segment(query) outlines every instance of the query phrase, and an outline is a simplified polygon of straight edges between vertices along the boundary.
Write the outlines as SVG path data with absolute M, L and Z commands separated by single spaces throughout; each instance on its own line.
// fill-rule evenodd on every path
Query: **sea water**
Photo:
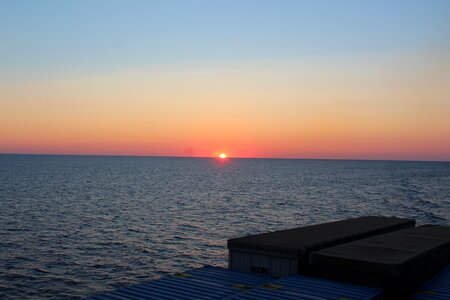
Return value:
M 15 155 L 0 155 L 0 298 L 16 299 L 33 298 L 75 299 L 125 285 L 144 281 L 205 264 L 227 266 L 226 240 L 235 237 L 365 215 L 379 215 L 415 218 L 419 224 L 437 224 L 450 225 L 450 162 L 354 161 L 326 160 L 242 159 L 135 157 Z

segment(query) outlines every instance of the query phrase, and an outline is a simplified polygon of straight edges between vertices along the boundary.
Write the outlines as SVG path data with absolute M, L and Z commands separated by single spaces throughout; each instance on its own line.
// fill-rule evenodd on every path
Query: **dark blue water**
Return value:
M 204 264 L 225 265 L 227 260 L 226 240 L 231 237 L 369 214 L 416 218 L 419 223 L 450 224 L 450 163 L 301 160 L 233 159 L 222 162 L 214 159 L 126 157 L 39 156 L 0 155 L 0 298 L 78 298 L 101 291 L 149 279 Z

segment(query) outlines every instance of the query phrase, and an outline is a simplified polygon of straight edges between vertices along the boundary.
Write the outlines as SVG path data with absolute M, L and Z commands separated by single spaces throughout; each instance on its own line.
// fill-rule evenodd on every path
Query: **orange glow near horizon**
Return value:
M 227 157 L 228 156 L 224 153 L 221 153 L 219 156 L 220 159 L 226 159 Z
M 219 157 L 218 149 L 235 157 L 321 158 L 366 159 L 450 160 L 450 100 L 450 87 L 447 83 L 448 73 L 429 77 L 430 66 L 376 64 L 358 65 L 352 62 L 323 65 L 318 62 L 310 65 L 241 65 L 237 67 L 222 66 L 175 70 L 142 71 L 71 78 L 54 79 L 38 82 L 20 82 L 0 86 L 0 153 L 30 153 L 212 157 Z

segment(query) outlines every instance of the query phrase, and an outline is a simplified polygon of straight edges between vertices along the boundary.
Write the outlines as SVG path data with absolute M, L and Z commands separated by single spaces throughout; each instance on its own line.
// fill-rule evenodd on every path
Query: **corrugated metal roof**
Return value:
M 375 299 L 381 296 L 383 290 L 339 282 L 302 276 L 288 276 L 243 293 L 235 294 L 227 299 L 284 299 L 288 300 L 292 299 L 350 299 L 354 300 L 363 299 Z
M 412 299 L 430 300 L 443 299 L 450 299 L 450 264 L 444 270 L 439 273 L 433 278 L 422 286 L 419 291 L 411 296 Z
M 133 285 L 115 290 L 108 293 L 88 297 L 89 300 L 135 299 L 221 299 L 236 293 L 241 293 L 262 284 L 273 280 L 271 276 L 250 274 L 232 271 L 224 268 L 210 266 L 206 266 L 202 268 L 190 270 L 186 272 L 140 284 Z
M 108 293 L 97 295 L 87 298 L 89 300 L 137 299 L 284 299 L 288 300 L 292 299 L 350 299 L 355 300 L 374 299 L 382 293 L 381 289 L 376 289 L 333 281 L 301 276 L 290 276 L 276 280 L 269 276 L 244 273 L 232 271 L 224 268 L 208 266 L 202 268 L 190 270 L 186 272 L 140 284 L 133 285 L 115 290 Z

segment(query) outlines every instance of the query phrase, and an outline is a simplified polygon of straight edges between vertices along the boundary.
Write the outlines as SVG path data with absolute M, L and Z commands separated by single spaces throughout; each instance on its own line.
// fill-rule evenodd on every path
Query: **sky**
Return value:
M 450 0 L 373 1 L 365 0 L 319 1 L 250 1 L 181 1 L 94 0 L 88 1 L 0 0 L 0 153 L 190 156 L 209 157 L 224 152 L 230 157 L 316 158 L 347 159 L 450 160 Z

